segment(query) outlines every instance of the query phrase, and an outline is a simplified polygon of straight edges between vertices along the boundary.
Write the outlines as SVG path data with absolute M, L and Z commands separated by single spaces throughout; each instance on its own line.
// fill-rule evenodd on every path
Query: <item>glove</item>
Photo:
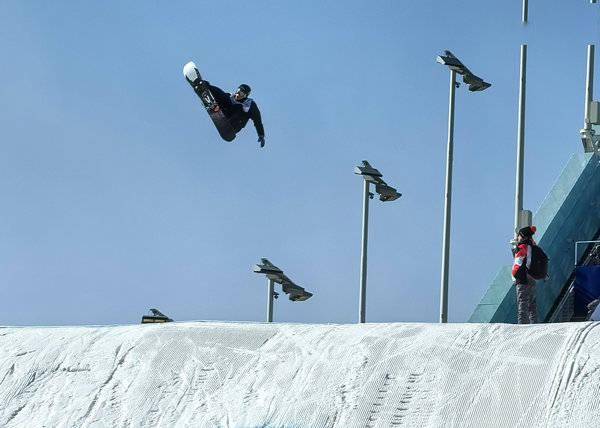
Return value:
M 264 148 L 265 143 L 265 139 L 264 135 L 259 135 L 258 137 L 258 141 L 260 144 L 261 149 L 263 146 Z

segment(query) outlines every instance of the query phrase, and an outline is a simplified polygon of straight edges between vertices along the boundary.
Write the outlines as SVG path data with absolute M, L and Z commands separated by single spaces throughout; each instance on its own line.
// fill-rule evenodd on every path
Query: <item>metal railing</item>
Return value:
M 548 323 L 561 322 L 566 322 L 570 321 L 573 315 L 574 281 L 575 283 L 575 270 L 568 280 L 569 285 L 551 312 L 551 315 L 544 321 Z M 574 267 L 581 266 L 600 264 L 600 240 L 594 240 L 590 241 L 579 241 L 575 242 L 575 252 Z M 579 263 L 579 254 L 578 247 L 583 244 L 589 245 L 585 251 L 588 253 L 583 256 L 583 261 Z M 593 244 L 590 249 L 589 244 Z
M 600 240 L 594 240 L 590 241 L 579 241 L 575 242 L 575 266 L 579 265 L 578 253 L 578 249 L 580 244 L 597 244 L 597 245 L 593 246 L 589 255 L 587 259 L 591 257 L 597 257 L 597 253 L 599 248 Z M 585 260 L 588 261 L 590 260 Z

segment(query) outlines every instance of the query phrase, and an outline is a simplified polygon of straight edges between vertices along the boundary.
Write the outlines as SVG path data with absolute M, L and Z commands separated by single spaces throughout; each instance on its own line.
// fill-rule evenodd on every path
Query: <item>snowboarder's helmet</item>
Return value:
M 250 94 L 251 90 L 250 86 L 246 84 L 242 84 L 238 87 L 238 91 L 243 92 L 246 96 Z

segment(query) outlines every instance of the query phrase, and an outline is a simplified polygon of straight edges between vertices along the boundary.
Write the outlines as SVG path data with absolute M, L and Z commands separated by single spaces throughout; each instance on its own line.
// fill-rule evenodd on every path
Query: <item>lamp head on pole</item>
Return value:
M 468 85 L 469 91 L 473 92 L 478 91 L 482 91 L 490 87 L 490 83 L 486 82 L 481 78 L 475 75 L 453 54 L 449 50 L 445 50 L 443 55 L 437 55 L 436 62 L 446 66 L 451 70 L 463 76 L 463 82 Z
M 398 193 L 396 189 L 388 185 L 382 178 L 382 173 L 370 165 L 368 161 L 364 160 L 362 162 L 363 166 L 356 166 L 354 170 L 355 174 L 362 175 L 365 181 L 375 184 L 375 190 L 382 202 L 393 201 L 401 197 L 402 193 Z M 370 193 L 370 198 L 373 198 Z
M 283 292 L 289 295 L 289 300 L 294 301 L 305 301 L 314 295 L 293 282 L 290 278 L 286 276 L 282 270 L 273 264 L 266 258 L 261 258 L 261 263 L 255 265 L 253 270 L 255 273 L 264 274 L 269 280 L 282 285 Z

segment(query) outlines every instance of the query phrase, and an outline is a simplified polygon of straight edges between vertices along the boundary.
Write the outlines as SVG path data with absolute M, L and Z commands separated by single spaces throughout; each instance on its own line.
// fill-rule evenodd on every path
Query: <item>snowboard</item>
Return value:
M 183 67 L 183 73 L 186 79 L 202 102 L 220 135 L 224 140 L 230 142 L 235 139 L 236 134 L 228 119 L 221 109 L 207 85 L 203 81 L 196 65 L 190 61 Z

